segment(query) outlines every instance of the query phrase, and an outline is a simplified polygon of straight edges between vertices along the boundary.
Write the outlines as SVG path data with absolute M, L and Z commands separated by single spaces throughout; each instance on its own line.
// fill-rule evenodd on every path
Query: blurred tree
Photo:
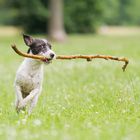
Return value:
M 3 6 L 5 4 L 5 0 L 0 0 L 0 6 Z
M 126 24 L 128 24 L 128 23 L 132 25 L 140 25 L 140 9 L 139 11 L 140 5 L 140 0 L 135 0 L 131 1 L 129 0 L 129 4 L 126 8 L 126 13 L 128 18 L 127 19 Z
M 119 24 L 123 24 L 121 25 L 125 24 L 124 25 L 129 21 L 130 16 L 127 12 L 128 7 L 131 5 L 131 0 L 119 0 L 119 20 L 118 18 Z
M 107 0 L 103 2 L 104 7 L 103 8 L 104 13 L 103 11 L 103 17 L 102 21 L 104 24 L 111 25 L 115 25 L 119 24 L 119 19 L 118 21 L 119 17 L 119 11 L 120 1 L 118 0 Z
M 3 25 L 9 25 L 14 24 L 14 19 L 17 15 L 17 13 L 16 8 L 15 10 L 12 6 L 11 8 L 11 4 L 10 6 L 7 0 L 0 0 L 0 24 Z
M 13 6 L 18 9 L 18 15 L 15 21 L 17 23 L 15 24 L 21 25 L 24 29 L 26 31 L 29 33 L 46 33 L 46 23 L 48 16 L 48 10 L 46 4 L 46 0 L 29 0 L 31 1 L 25 0 L 9 0 L 12 6 Z
M 84 33 L 95 32 L 96 28 L 102 17 L 103 7 L 102 1 L 100 0 L 77 0 L 79 1 L 73 0 L 65 0 L 65 19 L 65 26 L 67 31 L 70 32 L 75 32 Z
M 50 15 L 49 16 L 48 29 L 49 37 L 54 40 L 60 41 L 64 41 L 66 37 L 66 34 L 64 28 L 63 13 L 63 0 L 49 0 L 49 11 Z
M 101 24 L 110 25 L 140 25 L 140 14 L 139 10 L 140 0 L 107 0 L 103 1 L 99 0 L 77 0 L 79 1 L 73 0 L 31 0 L 0 0 L 0 24 L 16 24 L 22 26 L 27 32 L 32 33 L 44 33 L 49 32 L 51 37 L 54 38 L 59 36 L 62 40 L 65 36 L 65 33 L 64 26 L 65 28 L 68 33 L 88 33 L 95 32 L 97 26 Z M 62 12 L 62 8 L 64 3 L 64 12 Z M 63 22 L 63 13 L 64 15 L 64 23 Z M 50 8 L 50 13 L 48 12 Z M 46 26 L 49 27 L 50 28 L 46 28 Z M 50 5 L 49 2 L 50 1 Z
M 103 23 L 104 23 L 108 25 L 136 25 L 140 24 L 140 14 L 139 10 L 140 2 L 139 0 L 132 0 L 134 1 L 130 0 L 107 0 L 105 1 L 104 2 L 104 8 L 103 12 L 104 10 Z
M 59 39 L 63 40 L 66 36 L 65 31 L 63 25 L 64 23 L 67 32 L 76 32 L 83 33 L 94 32 L 101 18 L 103 6 L 101 1 L 99 0 L 81 0 L 77 1 L 73 0 L 65 0 L 64 3 L 64 12 L 62 11 L 63 9 L 63 0 L 50 0 L 50 4 L 48 0 L 30 0 L 30 2 L 27 1 L 29 0 L 20 1 L 22 0 L 8 0 L 11 1 L 11 5 L 17 8 L 19 13 L 17 19 L 16 17 L 15 23 L 21 25 L 25 30 L 26 31 L 32 33 L 44 33 L 46 32 L 46 25 L 48 26 L 47 30 L 50 34 L 51 39 L 52 38 L 57 38 L 59 35 Z M 64 22 L 63 19 L 63 12 L 64 14 Z M 49 15 L 49 10 L 47 9 L 50 9 L 50 13 Z

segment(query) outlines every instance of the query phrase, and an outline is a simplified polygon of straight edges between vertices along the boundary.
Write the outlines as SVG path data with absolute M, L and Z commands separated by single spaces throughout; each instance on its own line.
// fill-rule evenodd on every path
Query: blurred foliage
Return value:
M 71 0 L 65 0 L 64 17 L 65 21 L 65 25 L 67 32 L 74 32 L 85 33 L 94 32 L 101 18 L 103 10 L 102 11 L 103 7 L 102 2 L 101 0 L 77 0 L 79 1 Z
M 21 0 L 23 1 L 19 0 L 9 0 L 10 2 L 11 7 L 13 7 L 17 9 L 18 10 L 18 14 L 16 18 L 15 19 L 15 24 L 21 25 L 24 29 L 26 31 L 31 33 L 35 33 L 46 32 L 46 23 L 48 15 L 48 10 L 46 6 L 46 0 Z
M 15 23 L 14 19 L 16 18 L 18 12 L 15 8 L 11 7 L 11 4 L 10 6 L 9 1 L 5 0 L 0 0 L 0 24 L 3 25 L 7 25 L 14 24 Z
M 86 33 L 93 32 L 95 31 L 97 26 L 102 24 L 103 25 L 140 25 L 140 14 L 139 10 L 140 2 L 139 0 L 107 0 L 103 1 L 97 0 L 77 0 L 79 1 L 71 0 L 64 0 L 64 24 L 67 32 L 72 33 Z M 0 0 L 0 24 L 9 24 L 18 25 L 22 26 L 25 30 L 25 31 L 33 33 L 45 33 L 47 29 L 47 23 L 49 18 L 48 3 L 49 0 Z
M 103 15 L 104 17 L 102 21 L 104 21 L 102 22 L 108 25 L 139 25 L 140 23 L 140 14 L 139 10 L 140 2 L 139 0 L 132 0 L 134 1 L 130 0 L 106 0 L 104 3 L 104 15 Z

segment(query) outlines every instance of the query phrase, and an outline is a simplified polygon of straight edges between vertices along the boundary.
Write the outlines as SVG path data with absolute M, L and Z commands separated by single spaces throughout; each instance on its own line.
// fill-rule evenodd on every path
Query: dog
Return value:
M 23 34 L 23 39 L 25 43 L 28 47 L 28 53 L 31 54 L 38 55 L 42 55 L 46 57 L 48 59 L 41 61 L 43 60 L 38 60 L 29 58 L 25 58 L 21 65 L 20 66 L 17 71 L 15 80 L 14 84 L 16 95 L 16 99 L 15 103 L 16 111 L 19 112 L 27 107 L 27 105 L 29 105 L 28 110 L 28 114 L 30 115 L 33 109 L 36 105 L 40 94 L 42 90 L 43 74 L 43 63 L 49 64 L 56 56 L 56 55 L 53 50 L 52 52 L 51 45 L 46 39 L 40 39 L 34 38 L 31 36 Z

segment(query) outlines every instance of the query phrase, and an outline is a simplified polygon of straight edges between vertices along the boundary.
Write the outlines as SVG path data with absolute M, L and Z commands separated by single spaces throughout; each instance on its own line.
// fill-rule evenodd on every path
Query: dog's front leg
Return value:
M 36 105 L 38 100 L 39 94 L 38 95 L 34 95 L 36 96 L 31 100 L 28 112 L 29 116 L 30 115 L 33 109 Z
M 22 94 L 20 87 L 21 86 L 16 85 L 15 88 L 16 95 L 16 99 L 15 103 L 16 111 L 19 112 L 19 108 L 18 108 L 20 101 L 21 103 L 23 99 Z
M 35 88 L 37 89 L 32 90 L 29 95 L 20 102 L 18 108 L 24 108 L 34 97 L 40 93 L 40 89 L 39 88 Z

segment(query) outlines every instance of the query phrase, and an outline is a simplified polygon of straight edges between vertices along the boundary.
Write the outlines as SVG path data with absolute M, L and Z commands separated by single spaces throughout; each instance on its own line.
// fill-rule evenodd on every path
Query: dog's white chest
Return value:
M 16 78 L 16 82 L 15 80 L 16 84 L 18 84 L 21 88 L 22 92 L 24 92 L 28 94 L 29 93 L 34 89 L 39 88 L 41 87 L 43 78 L 43 65 L 39 62 L 35 60 L 29 59 L 25 59 L 19 68 L 17 72 Z

